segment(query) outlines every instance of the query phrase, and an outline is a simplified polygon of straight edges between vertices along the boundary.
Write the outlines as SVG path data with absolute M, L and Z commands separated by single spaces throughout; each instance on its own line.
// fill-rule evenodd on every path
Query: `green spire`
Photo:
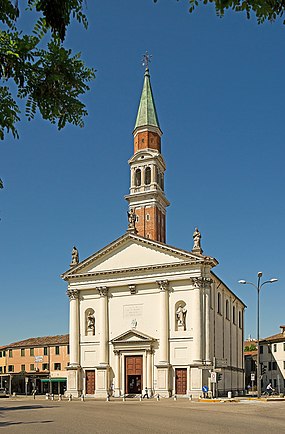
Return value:
M 135 125 L 135 129 L 140 127 L 147 126 L 152 126 L 160 128 L 156 110 L 154 101 L 152 91 L 150 80 L 149 70 L 150 69 L 146 68 L 144 76 L 144 82 L 137 116 Z

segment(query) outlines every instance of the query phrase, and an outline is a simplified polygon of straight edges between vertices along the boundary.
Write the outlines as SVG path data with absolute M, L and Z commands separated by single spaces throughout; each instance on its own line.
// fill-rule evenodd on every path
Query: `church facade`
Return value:
M 85 395 L 97 397 L 135 395 L 147 393 L 148 396 L 199 396 L 204 385 L 215 395 L 232 391 L 242 391 L 244 386 L 243 346 L 244 304 L 211 270 L 218 264 L 217 259 L 203 254 L 201 246 L 201 235 L 197 227 L 193 235 L 193 250 L 187 251 L 166 244 L 166 209 L 169 204 L 164 191 L 164 176 L 166 167 L 161 150 L 161 131 L 155 106 L 147 67 L 134 132 L 134 153 L 129 162 L 131 175 L 129 194 L 125 197 L 129 204 L 127 233 L 79 263 L 77 248 L 73 249 L 70 269 L 61 276 L 68 284 L 67 292 L 70 302 L 70 363 L 68 369 L 67 393 L 76 396 Z

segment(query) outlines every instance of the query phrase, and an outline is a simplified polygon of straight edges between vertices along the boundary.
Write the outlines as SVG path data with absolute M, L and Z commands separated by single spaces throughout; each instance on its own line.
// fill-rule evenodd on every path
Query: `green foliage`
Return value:
M 25 13 L 38 12 L 38 17 L 31 35 L 23 34 L 16 27 L 19 11 L 17 1 L 5 0 L 0 0 L 0 19 L 6 28 L 0 32 L 0 139 L 4 140 L 5 134 L 11 132 L 16 139 L 18 135 L 15 125 L 19 119 L 19 108 L 10 91 L 11 86 L 17 90 L 17 97 L 26 100 L 26 115 L 29 120 L 33 119 L 38 110 L 42 118 L 56 124 L 60 130 L 68 123 L 83 127 L 83 117 L 88 114 L 84 104 L 79 100 L 80 96 L 89 90 L 88 82 L 94 78 L 94 70 L 86 67 L 80 58 L 80 54 L 73 55 L 70 49 L 64 48 L 63 43 L 71 16 L 87 27 L 87 21 L 83 11 L 83 0 L 28 0 L 28 8 Z M 45 47 L 43 39 L 50 29 L 51 34 Z M 6 85 L 1 87 L 1 83 Z
M 252 345 L 248 345 L 244 347 L 244 351 L 253 351 L 257 350 L 256 344 L 250 344 Z
M 210 4 L 214 4 L 215 9 L 218 16 L 223 17 L 226 10 L 232 10 L 238 12 L 245 12 L 248 19 L 250 18 L 252 13 L 256 16 L 258 24 L 265 23 L 263 22 L 268 21 L 273 22 L 279 17 L 283 16 L 285 12 L 285 0 L 189 0 L 190 5 L 189 12 L 193 12 L 198 6 L 202 4 L 206 5 L 212 3 Z M 159 0 L 154 0 L 155 4 Z M 285 24 L 285 19 L 282 23 Z
M 248 19 L 250 18 L 252 13 L 256 16 L 258 24 L 260 24 L 266 21 L 275 21 L 278 17 L 282 17 L 285 11 L 285 0 L 189 0 L 190 6 L 189 11 L 193 12 L 196 7 L 200 4 L 205 4 L 212 3 L 214 4 L 217 15 L 224 16 L 226 10 L 230 9 L 237 12 L 245 12 Z M 282 22 L 285 24 L 285 21 Z

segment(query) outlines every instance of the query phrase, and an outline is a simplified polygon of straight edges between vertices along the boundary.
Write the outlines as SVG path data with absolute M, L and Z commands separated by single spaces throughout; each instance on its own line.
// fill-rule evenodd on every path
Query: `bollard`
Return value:
M 126 400 L 124 395 L 123 398 L 123 402 L 127 401 Z
M 138 400 L 142 401 L 142 395 L 140 395 L 140 399 Z
M 161 400 L 160 399 L 159 393 L 157 396 L 157 401 Z
M 60 393 L 58 396 L 58 401 L 61 401 L 62 399 L 62 395 Z
M 177 396 L 175 394 L 173 399 L 174 399 L 175 402 L 177 400 Z
M 192 395 L 189 395 L 189 401 L 192 401 Z
M 46 398 L 44 399 L 49 400 L 49 393 L 46 393 Z
M 110 394 L 108 393 L 107 395 L 106 402 L 109 402 L 110 400 Z
M 81 401 L 83 401 L 84 403 L 85 398 L 84 400 L 84 395 L 83 393 L 80 397 Z
M 51 399 L 53 402 L 54 398 L 54 394 L 51 394 Z
M 70 394 L 68 400 L 68 401 L 72 401 L 72 394 Z

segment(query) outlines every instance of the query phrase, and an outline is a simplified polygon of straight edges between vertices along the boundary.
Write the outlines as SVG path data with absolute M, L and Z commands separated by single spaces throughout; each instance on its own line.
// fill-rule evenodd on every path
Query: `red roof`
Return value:
M 54 345 L 65 345 L 69 344 L 69 334 L 64 335 L 49 336 L 30 338 L 20 341 L 12 343 L 2 347 L 4 349 L 10 348 L 27 347 L 49 346 Z

